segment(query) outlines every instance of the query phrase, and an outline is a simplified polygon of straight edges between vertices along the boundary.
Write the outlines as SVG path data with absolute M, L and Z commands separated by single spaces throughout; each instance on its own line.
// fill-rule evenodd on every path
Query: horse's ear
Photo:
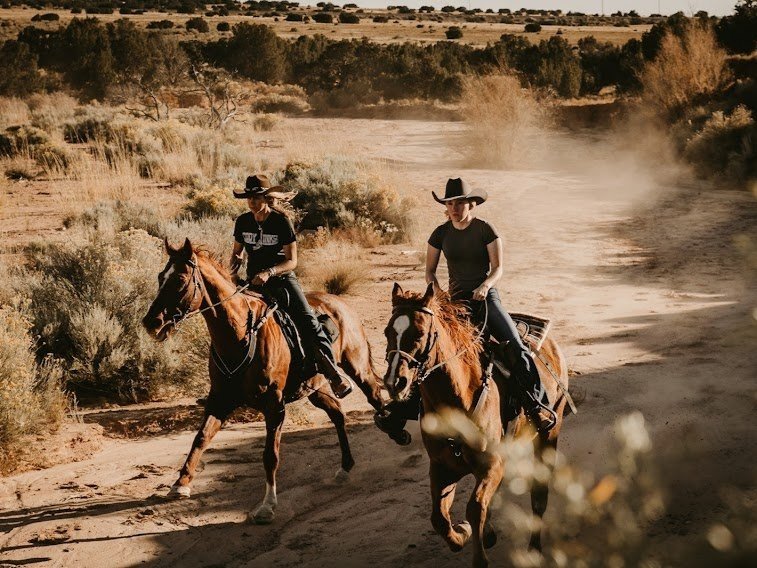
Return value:
M 433 282 L 429 283 L 426 291 L 423 297 L 423 301 L 424 305 L 428 306 L 433 298 L 435 293 L 434 286 Z
M 194 252 L 192 245 L 189 238 L 185 238 L 185 242 L 180 250 L 181 256 L 187 260 L 191 259 Z
M 393 301 L 404 294 L 403 290 L 399 284 L 395 282 L 392 291 L 392 299 Z

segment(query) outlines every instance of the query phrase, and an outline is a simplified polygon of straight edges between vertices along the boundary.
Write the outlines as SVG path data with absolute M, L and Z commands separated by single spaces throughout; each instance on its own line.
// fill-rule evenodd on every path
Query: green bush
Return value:
M 447 39 L 460 39 L 464 36 L 461 28 L 457 26 L 451 26 L 445 31 L 445 35 Z
M 532 23 L 527 23 L 524 28 L 525 33 L 537 33 L 541 31 L 542 27 L 539 23 L 531 22 Z
M 29 297 L 29 312 L 35 334 L 39 335 L 38 356 L 51 355 L 65 362 L 67 388 L 75 392 L 81 401 L 95 396 L 124 401 L 144 400 L 187 389 L 205 374 L 201 361 L 206 355 L 199 318 L 184 327 L 181 339 L 157 343 L 147 336 L 141 325 L 141 320 L 156 291 L 156 276 L 165 262 L 161 241 L 138 229 L 117 231 L 107 228 L 78 227 L 70 230 L 66 242 L 58 244 L 39 244 L 27 248 L 28 274 L 24 291 Z
M 341 12 L 339 15 L 339 22 L 345 24 L 356 24 L 360 23 L 360 17 L 356 14 L 348 12 Z
M 331 230 L 354 231 L 358 239 L 365 241 L 376 239 L 385 242 L 396 242 L 407 238 L 411 227 L 409 206 L 400 199 L 395 188 L 385 183 L 377 176 L 361 172 L 357 163 L 343 159 L 327 159 L 318 164 L 291 163 L 282 171 L 276 173 L 275 178 L 288 189 L 298 192 L 291 204 L 303 215 L 300 227 L 304 229 L 316 229 L 323 227 Z
M 210 28 L 206 20 L 200 17 L 196 17 L 188 19 L 185 25 L 187 30 L 195 30 L 201 33 L 208 33 Z
M 313 21 L 317 23 L 324 23 L 328 24 L 333 23 L 333 16 L 328 13 L 315 13 L 312 17 Z
M 227 22 L 219 22 L 216 27 L 217 31 L 222 32 L 227 32 L 231 30 L 231 25 Z

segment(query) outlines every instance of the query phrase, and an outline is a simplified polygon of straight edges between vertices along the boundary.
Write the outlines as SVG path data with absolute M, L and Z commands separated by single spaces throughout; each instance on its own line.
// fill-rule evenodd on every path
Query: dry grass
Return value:
M 12 98 L 2 97 L 0 100 L 0 130 L 13 126 L 25 124 L 29 122 L 29 108 L 25 102 L 17 98 Z
M 309 246 L 314 248 L 303 249 L 300 255 L 298 272 L 303 278 L 308 288 L 312 290 L 319 290 L 338 295 L 354 292 L 360 285 L 369 280 L 371 275 L 370 266 L 361 247 L 354 243 L 331 235 L 323 229 L 310 238 Z
M 718 44 L 714 33 L 710 27 L 702 27 L 697 24 L 690 24 L 682 38 L 669 33 L 663 38 L 660 51 L 656 59 L 646 64 L 641 74 L 644 101 L 653 111 L 663 115 L 673 115 L 694 101 L 697 97 L 711 95 L 720 89 L 730 78 L 726 62 L 727 54 Z
M 498 74 L 483 76 L 465 76 L 462 81 L 461 112 L 468 127 L 461 141 L 461 151 L 466 157 L 469 166 L 495 168 L 501 167 L 512 168 L 520 166 L 533 155 L 540 127 L 544 120 L 544 111 L 529 90 L 522 88 L 516 76 L 508 74 Z

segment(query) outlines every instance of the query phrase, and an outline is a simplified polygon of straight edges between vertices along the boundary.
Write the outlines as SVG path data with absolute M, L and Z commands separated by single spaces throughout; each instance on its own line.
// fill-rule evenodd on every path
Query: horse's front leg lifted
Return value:
M 450 510 L 453 503 L 457 483 L 451 480 L 450 476 L 445 467 L 432 462 L 430 469 L 430 478 L 432 502 L 432 510 L 431 521 L 436 532 L 442 536 L 451 550 L 455 552 L 461 550 L 471 536 L 472 531 L 468 522 L 459 523 L 453 526 L 450 517 Z
M 266 412 L 265 416 L 266 428 L 266 440 L 263 459 L 266 475 L 266 493 L 262 502 L 247 519 L 257 524 L 268 524 L 273 521 L 275 508 L 277 504 L 276 485 L 276 473 L 278 468 L 281 434 L 285 413 L 283 400 L 279 407 Z
M 221 419 L 209 413 L 205 415 L 203 423 L 193 441 L 192 447 L 184 464 L 180 471 L 179 479 L 174 483 L 169 492 L 169 495 L 181 498 L 188 498 L 191 494 L 190 484 L 195 474 L 196 468 L 203 453 L 209 445 L 212 439 L 221 428 L 222 424 Z
M 473 529 L 474 557 L 474 568 L 484 568 L 488 566 L 488 561 L 485 549 L 496 544 L 496 534 L 487 524 L 488 509 L 491 500 L 502 480 L 504 471 L 502 460 L 499 456 L 489 456 L 482 476 L 477 475 L 477 482 L 466 509 L 466 517 Z

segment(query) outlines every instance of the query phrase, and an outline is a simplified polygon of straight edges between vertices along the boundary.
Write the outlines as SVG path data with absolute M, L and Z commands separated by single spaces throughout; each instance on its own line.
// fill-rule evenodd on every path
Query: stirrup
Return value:
M 353 383 L 351 379 L 345 375 L 339 372 L 339 383 L 335 380 L 330 380 L 328 381 L 332 391 L 337 399 L 342 399 L 349 395 L 353 390 Z

